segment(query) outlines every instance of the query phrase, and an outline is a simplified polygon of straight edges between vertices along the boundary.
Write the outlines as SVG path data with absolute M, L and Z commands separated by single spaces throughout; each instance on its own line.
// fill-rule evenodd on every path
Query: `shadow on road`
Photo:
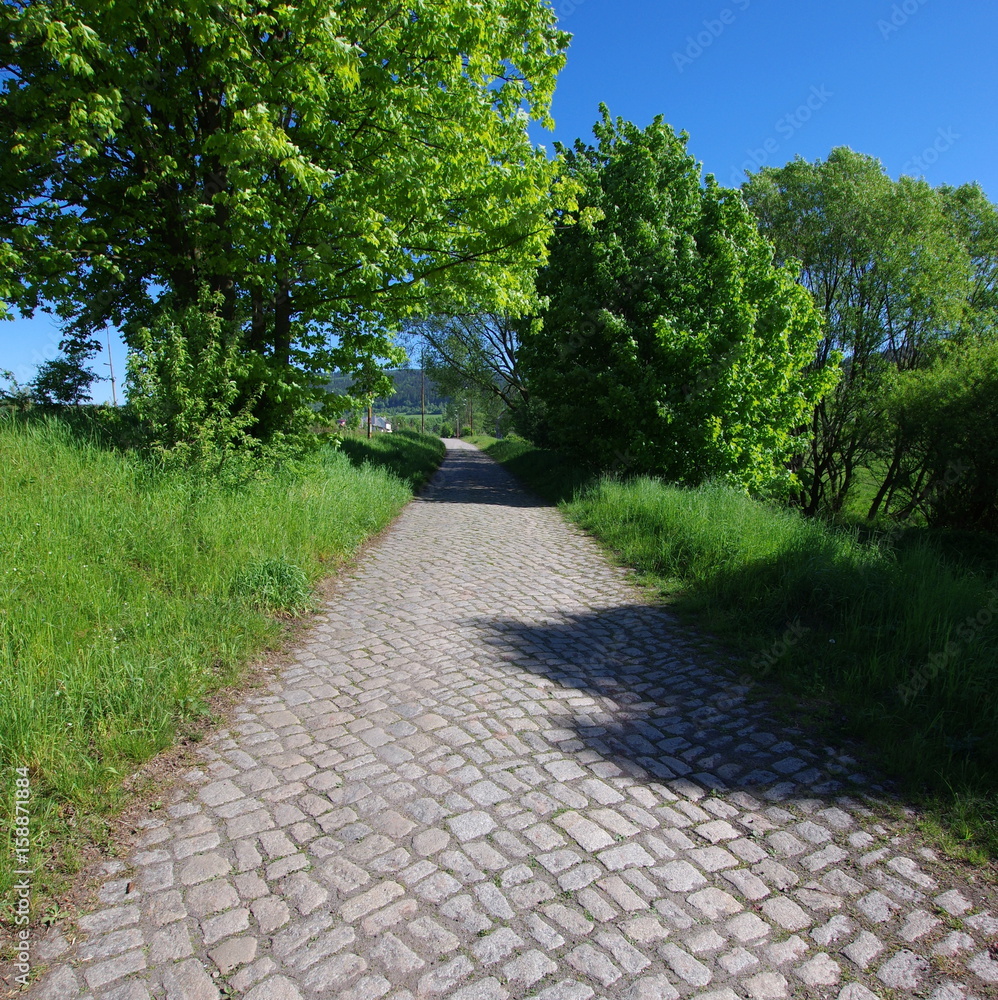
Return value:
M 477 449 L 448 450 L 444 464 L 420 497 L 420 501 L 448 504 L 483 504 L 514 508 L 532 508 L 550 506 L 543 500 L 530 493 L 500 465 Z
M 711 665 L 686 642 L 668 610 L 652 605 L 626 605 L 599 612 L 566 616 L 560 623 L 529 625 L 509 619 L 476 619 L 463 623 L 477 632 L 482 644 L 503 649 L 511 671 L 526 669 L 561 689 L 546 705 L 544 737 L 564 751 L 593 751 L 640 780 L 660 782 L 685 795 L 742 789 L 768 802 L 859 792 L 870 787 L 845 747 L 826 747 L 800 729 L 788 730 L 767 716 L 765 702 L 752 697 L 753 681 Z M 564 692 L 579 691 L 579 698 Z

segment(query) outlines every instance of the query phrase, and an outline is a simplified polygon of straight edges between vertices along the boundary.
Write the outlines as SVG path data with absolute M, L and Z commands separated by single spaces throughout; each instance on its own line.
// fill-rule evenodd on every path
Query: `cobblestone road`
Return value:
M 31 995 L 55 1000 L 212 1000 L 233 995 L 254 1000 L 423 1000 L 752 998 L 993 997 L 998 993 L 998 906 L 993 892 L 968 879 L 955 885 L 930 850 L 890 836 L 875 814 L 850 796 L 850 760 L 780 732 L 694 652 L 676 625 L 555 510 L 533 503 L 490 458 L 452 441 L 448 459 L 430 487 L 368 551 L 268 692 L 247 698 L 164 809 L 146 824 L 138 851 L 108 873 L 99 909 L 84 917 L 72 947 L 57 934 L 43 946 L 50 968 Z

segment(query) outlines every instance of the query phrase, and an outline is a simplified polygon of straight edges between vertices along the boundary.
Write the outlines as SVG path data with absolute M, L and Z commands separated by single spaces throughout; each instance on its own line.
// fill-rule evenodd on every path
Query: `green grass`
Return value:
M 753 677 L 774 676 L 796 701 L 817 706 L 831 740 L 841 728 L 866 740 L 883 768 L 899 780 L 904 791 L 925 806 L 930 822 L 949 833 L 950 847 L 967 857 L 998 857 L 998 640 L 998 543 L 980 536 L 955 538 L 919 530 L 883 536 L 866 536 L 757 501 L 719 485 L 682 490 L 649 478 L 597 481 L 584 486 L 550 455 L 522 443 L 496 442 L 484 446 L 540 494 L 562 502 L 564 511 L 652 581 L 686 619 L 706 629 L 745 656 L 744 669 Z
M 412 431 L 397 431 L 391 434 L 377 433 L 369 439 L 361 433 L 344 435 L 340 448 L 356 464 L 368 463 L 373 466 L 387 470 L 418 488 L 424 484 L 439 464 L 445 452 L 445 447 L 439 437 Z
M 45 899 L 73 868 L 72 844 L 101 834 L 103 822 L 122 803 L 121 780 L 204 716 L 209 693 L 238 679 L 240 668 L 265 648 L 281 641 L 284 618 L 309 610 L 313 585 L 392 519 L 441 460 L 442 442 L 409 434 L 389 435 L 336 450 L 327 446 L 309 460 L 231 490 L 192 474 L 158 474 L 132 452 L 116 450 L 59 420 L 2 420 L 0 429 L 0 677 L 0 823 L 9 832 L 15 768 L 27 768 L 31 778 L 31 812 L 36 898 Z M 13 852 L 5 841 L 0 848 L 0 898 L 8 901 Z

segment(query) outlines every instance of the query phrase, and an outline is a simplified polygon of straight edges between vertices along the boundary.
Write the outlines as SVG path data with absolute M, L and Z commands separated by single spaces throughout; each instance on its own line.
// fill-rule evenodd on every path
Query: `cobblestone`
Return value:
M 522 491 L 503 470 L 469 446 L 451 441 L 448 460 L 434 481 L 349 571 L 268 687 L 247 692 L 228 726 L 200 745 L 201 762 L 163 793 L 167 807 L 146 821 L 134 854 L 108 867 L 98 909 L 81 917 L 75 943 L 56 935 L 36 953 L 50 968 L 28 992 L 28 1000 L 219 1000 L 224 983 L 246 1000 L 551 1000 L 776 1000 L 805 993 L 831 1000 L 870 1000 L 891 991 L 945 1000 L 993 995 L 998 969 L 991 947 L 998 932 L 998 902 L 992 889 L 949 873 L 912 833 L 894 838 L 887 822 L 843 777 L 857 770 L 842 752 L 781 728 L 696 646 L 698 642 L 587 538 Z

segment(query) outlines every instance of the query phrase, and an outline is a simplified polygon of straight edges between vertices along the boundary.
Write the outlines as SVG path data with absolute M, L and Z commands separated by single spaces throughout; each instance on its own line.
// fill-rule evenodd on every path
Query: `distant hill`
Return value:
M 416 369 L 398 369 L 387 372 L 392 378 L 396 389 L 392 395 L 375 400 L 374 407 L 380 412 L 389 413 L 418 413 L 420 409 L 420 371 Z M 431 413 L 442 413 L 449 400 L 439 394 L 428 377 L 425 386 L 426 412 Z M 343 393 L 347 392 L 352 382 L 348 375 L 335 375 L 330 378 L 329 384 L 332 392 Z

